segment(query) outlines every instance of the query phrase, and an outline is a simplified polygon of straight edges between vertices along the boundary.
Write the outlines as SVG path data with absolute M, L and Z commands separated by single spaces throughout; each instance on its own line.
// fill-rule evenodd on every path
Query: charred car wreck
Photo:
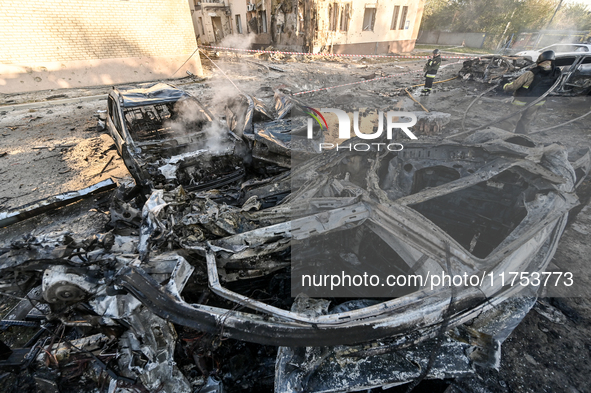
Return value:
M 109 128 L 126 163 L 138 183 L 150 189 L 148 195 L 132 197 L 124 185 L 101 198 L 105 213 L 82 233 L 50 226 L 27 236 L 16 235 L 27 223 L 16 224 L 0 255 L 2 291 L 22 298 L 4 325 L 43 326 L 21 349 L 4 347 L 0 367 L 11 370 L 32 369 L 38 391 L 80 388 L 81 380 L 105 391 L 218 392 L 224 391 L 341 392 L 400 385 L 424 378 L 450 379 L 473 373 L 475 364 L 496 368 L 500 359 L 500 346 L 535 302 L 539 287 L 501 285 L 433 286 L 425 282 L 388 295 L 318 297 L 311 288 L 297 285 L 303 259 L 322 274 L 331 262 L 376 274 L 468 273 L 472 275 L 517 271 L 542 272 L 548 267 L 566 223 L 568 211 L 578 204 L 575 189 L 591 169 L 589 149 L 570 154 L 561 145 L 537 145 L 528 138 L 490 129 L 476 133 L 463 142 L 422 141 L 405 143 L 403 151 L 332 151 L 317 155 L 311 142 L 300 138 L 303 124 L 296 110 L 300 104 L 277 92 L 273 111 L 248 95 L 228 104 L 225 123 L 219 122 L 194 99 L 164 85 L 165 97 L 129 90 L 109 95 Z M 177 139 L 169 136 L 176 130 L 166 122 L 174 120 L 184 102 L 193 107 L 190 126 Z M 212 153 L 205 132 L 218 127 L 222 148 Z M 295 165 L 290 155 L 296 148 L 306 159 Z M 322 252 L 328 243 L 336 245 L 341 253 Z M 296 113 L 287 120 L 281 111 L 291 109 Z M 49 371 L 60 368 L 60 378 Z
M 181 90 L 163 83 L 142 85 L 138 87 L 113 89 L 109 94 L 106 126 L 125 164 L 139 185 L 148 188 L 168 188 L 182 185 L 187 191 L 216 188 L 241 180 L 244 176 L 244 169 L 240 156 L 241 140 L 230 132 L 222 132 L 223 126 L 216 121 L 211 113 L 198 100 Z
M 463 63 L 463 66 L 458 75 L 467 80 L 474 80 L 479 82 L 494 83 L 515 78 L 523 73 L 535 65 L 535 63 L 523 57 L 501 56 L 484 56 L 477 58 L 468 60 Z M 591 94 L 591 55 L 582 53 L 580 54 L 557 54 L 555 62 L 556 66 L 560 67 L 562 71 L 562 78 L 559 83 L 551 94 L 561 96 L 579 96 Z

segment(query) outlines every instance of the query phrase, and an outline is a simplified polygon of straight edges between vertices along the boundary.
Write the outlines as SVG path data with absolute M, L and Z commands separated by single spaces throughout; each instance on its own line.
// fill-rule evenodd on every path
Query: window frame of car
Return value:
M 563 53 L 578 52 L 580 48 L 581 49 L 585 49 L 584 50 L 580 52 L 587 52 L 589 51 L 588 47 L 584 45 L 572 44 L 554 44 L 540 50 L 540 52 L 551 50 L 555 51 L 555 53 Z M 570 48 L 568 47 L 572 47 L 572 51 Z
M 118 146 L 122 148 L 124 144 L 129 144 L 131 148 L 131 146 L 135 146 L 134 142 L 131 139 L 128 134 L 122 114 L 122 109 L 119 100 L 119 96 L 117 92 L 113 92 L 108 95 L 108 102 L 109 112 L 107 117 L 111 121 L 112 125 L 112 129 L 116 132 L 118 141 L 116 142 L 121 146 Z

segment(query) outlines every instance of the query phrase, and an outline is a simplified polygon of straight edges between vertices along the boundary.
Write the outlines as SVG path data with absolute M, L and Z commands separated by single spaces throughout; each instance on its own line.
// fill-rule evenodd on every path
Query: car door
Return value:
M 578 57 L 566 75 L 562 90 L 569 95 L 585 95 L 591 93 L 591 54 Z
M 107 128 L 116 145 L 117 149 L 120 154 L 122 153 L 122 146 L 125 144 L 124 133 L 122 126 L 122 122 L 118 106 L 111 94 L 108 97 Z

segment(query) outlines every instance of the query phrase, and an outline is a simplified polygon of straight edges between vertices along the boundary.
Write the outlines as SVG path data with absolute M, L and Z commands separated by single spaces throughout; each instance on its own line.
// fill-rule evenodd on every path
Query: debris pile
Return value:
M 524 71 L 524 68 L 532 64 L 532 61 L 524 58 L 520 58 L 500 56 L 484 56 L 463 61 L 463 65 L 458 74 L 466 80 L 474 80 L 478 82 L 493 83 L 497 80 L 505 76 L 510 75 L 515 76 Z
M 534 304 L 537 289 L 531 286 L 471 285 L 457 287 L 424 281 L 398 292 L 364 295 L 354 290 L 345 295 L 319 296 L 318 288 L 304 286 L 301 276 L 304 261 L 323 275 L 333 266 L 384 277 L 388 274 L 469 274 L 478 276 L 487 271 L 544 271 L 562 234 L 569 210 L 578 204 L 574 190 L 591 169 L 590 151 L 582 151 L 572 164 L 564 147 L 557 145 L 538 146 L 527 138 L 492 129 L 477 133 L 463 143 L 408 142 L 402 151 L 330 151 L 319 154 L 307 136 L 306 120 L 295 110 L 303 105 L 277 92 L 273 111 L 266 108 L 256 98 L 244 95 L 226 105 L 226 123 L 218 121 L 203 108 L 196 124 L 174 129 L 175 107 L 147 101 L 144 92 L 132 105 L 125 94 L 111 97 L 107 126 L 117 145 L 138 186 L 122 186 L 100 197 L 96 204 L 103 217 L 84 233 L 37 228 L 34 235 L 13 236 L 0 250 L 0 283 L 3 293 L 21 299 L 2 322 L 4 327 L 19 326 L 32 332 L 30 340 L 19 348 L 3 345 L 0 368 L 13 371 L 29 369 L 39 391 L 75 391 L 91 386 L 101 391 L 219 392 L 244 391 L 334 392 L 393 386 L 425 378 L 453 378 L 474 372 L 474 364 L 498 367 L 501 344 Z M 212 127 L 220 130 L 216 137 L 224 147 L 215 155 L 206 131 Z M 195 99 L 167 90 L 165 99 L 175 102 Z M 323 140 L 316 127 L 314 141 Z
M 529 69 L 535 66 L 536 63 L 522 57 L 500 56 L 485 56 L 468 60 L 463 62 L 463 66 L 457 74 L 465 80 L 472 80 L 483 83 L 499 83 L 509 81 L 517 77 Z M 553 95 L 566 96 L 583 96 L 591 93 L 591 55 L 582 52 L 579 54 L 557 54 L 554 62 L 556 66 L 560 68 L 562 73 L 562 78 L 559 84 L 552 93 Z

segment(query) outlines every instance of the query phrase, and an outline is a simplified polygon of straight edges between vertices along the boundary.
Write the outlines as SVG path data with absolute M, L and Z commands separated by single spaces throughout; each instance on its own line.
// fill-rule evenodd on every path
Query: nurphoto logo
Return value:
M 377 130 L 373 133 L 361 133 L 359 125 L 359 111 L 353 111 L 353 129 L 354 135 L 363 140 L 374 140 L 382 137 L 384 130 L 384 116 L 386 119 L 386 138 L 390 141 L 393 137 L 393 132 L 396 128 L 402 130 L 407 137 L 413 140 L 419 139 L 408 129 L 417 123 L 417 119 L 415 114 L 411 112 L 389 111 L 384 115 L 383 111 L 378 111 L 378 125 Z M 322 113 L 332 113 L 337 116 L 339 124 L 338 138 L 348 140 L 351 138 L 351 122 L 349 116 L 346 111 L 333 108 L 322 108 L 319 110 L 308 107 L 309 112 L 305 112 L 312 117 L 308 119 L 307 128 L 307 139 L 313 139 L 313 119 L 319 124 L 320 128 L 328 130 L 328 125 Z M 349 143 L 345 145 L 341 145 L 334 143 L 320 143 L 320 150 L 334 149 L 339 150 L 343 150 L 368 151 L 373 146 L 377 147 L 378 152 L 383 147 L 390 151 L 399 151 L 403 149 L 403 145 L 399 143 Z

